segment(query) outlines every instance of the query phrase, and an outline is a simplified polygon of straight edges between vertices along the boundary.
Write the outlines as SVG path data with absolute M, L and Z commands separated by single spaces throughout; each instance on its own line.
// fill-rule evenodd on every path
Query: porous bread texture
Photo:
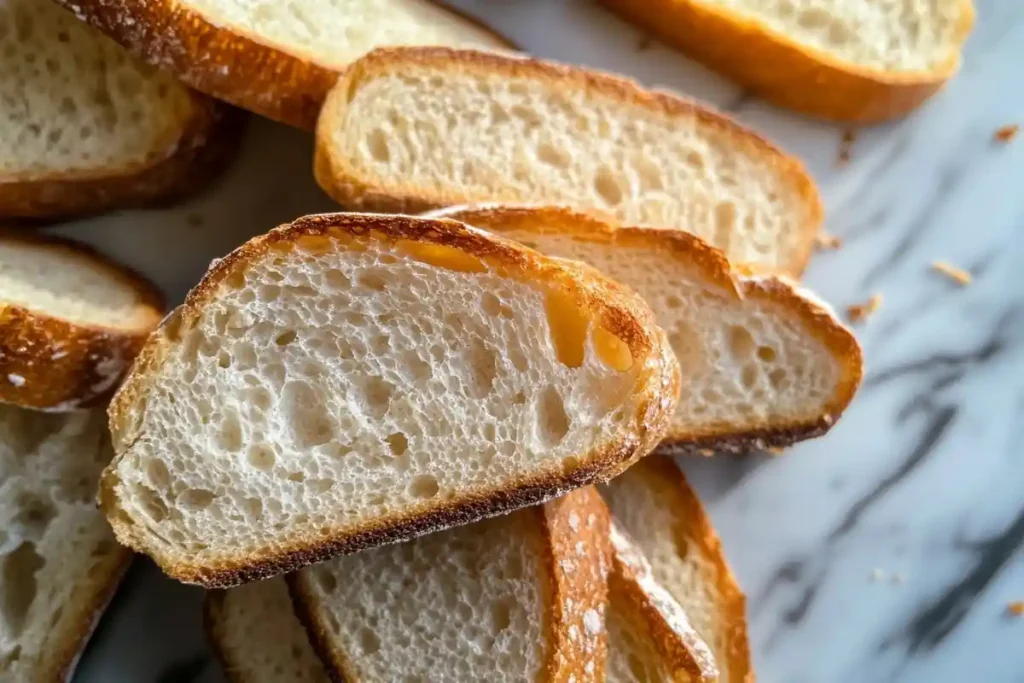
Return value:
M 666 441 L 679 447 L 749 449 L 757 445 L 781 445 L 819 434 L 831 425 L 850 401 L 861 376 L 861 353 L 855 338 L 824 305 L 775 276 L 740 276 L 716 250 L 679 231 L 617 226 L 559 207 L 472 206 L 443 209 L 430 215 L 452 217 L 521 242 L 548 255 L 582 261 L 635 290 L 651 306 L 682 368 L 680 397 Z
M 0 182 L 46 179 L 56 176 L 69 179 L 94 177 L 115 170 L 125 175 L 147 167 L 171 155 L 180 136 L 182 121 L 188 119 L 192 105 L 189 93 L 173 77 L 138 62 L 116 44 L 53 3 L 36 0 L 6 0 L 0 4 L 0 150 Z
M 731 260 L 799 274 L 810 255 L 813 237 L 821 222 L 821 207 L 814 185 L 799 163 L 725 117 L 668 93 L 644 90 L 637 84 L 604 74 L 544 62 L 437 48 L 377 50 L 347 69 L 328 98 L 318 126 L 316 175 L 322 187 L 344 206 L 417 210 L 470 202 L 517 202 L 566 204 L 612 216 L 621 222 L 684 229 L 723 249 Z
M 153 339 L 111 408 L 117 458 L 106 474 L 101 500 L 122 541 L 148 553 L 177 578 L 221 585 L 285 570 L 335 553 L 395 540 L 537 502 L 595 479 L 606 480 L 652 447 L 672 406 L 675 368 L 660 331 L 640 299 L 615 284 L 454 222 L 397 217 L 336 214 L 306 218 L 247 244 L 220 263 Z
M 31 239 L 12 238 L 0 232 L 0 305 L 17 305 L 39 314 L 51 316 L 76 324 L 131 330 L 152 328 L 158 323 L 160 312 L 151 307 L 152 292 L 141 292 L 137 284 L 112 268 L 108 263 L 97 260 L 91 252 L 78 250 L 63 243 Z
M 228 680 L 240 683 L 328 683 L 328 676 L 310 644 L 306 632 L 294 613 L 287 586 L 283 577 L 249 583 L 226 591 L 210 592 L 207 597 L 205 621 L 212 642 L 222 664 Z
M 683 608 L 696 633 L 712 650 L 722 683 L 748 682 L 753 680 L 745 613 L 745 599 L 730 571 L 720 543 L 699 501 L 674 462 L 668 456 L 657 454 L 645 458 L 601 489 L 616 522 L 626 531 L 649 562 L 654 580 L 668 591 Z
M 616 603 L 613 592 L 610 597 L 607 625 L 608 639 L 607 671 L 606 678 L 607 683 L 665 683 L 673 681 L 666 661 L 662 658 L 653 641 L 642 627 L 634 621 L 635 617 L 625 606 Z
M 971 13 L 971 2 L 963 0 L 922 0 L 914 2 L 903 0 L 698 0 L 697 4 L 734 12 L 750 20 L 759 22 L 797 42 L 854 65 L 887 72 L 928 72 L 956 60 L 960 50 L 965 13 Z
M 373 2 L 365 0 L 184 0 L 178 4 L 192 8 L 216 26 L 228 26 L 263 43 L 289 53 L 300 55 L 329 68 L 339 70 L 373 48 L 390 45 L 443 45 L 472 48 L 508 48 L 507 44 L 491 31 L 436 3 L 425 0 L 388 0 Z
M 0 680 L 18 683 L 68 680 L 78 655 L 128 563 L 131 554 L 119 546 L 94 501 L 98 479 L 111 454 L 103 411 L 84 411 L 59 417 L 0 405 Z

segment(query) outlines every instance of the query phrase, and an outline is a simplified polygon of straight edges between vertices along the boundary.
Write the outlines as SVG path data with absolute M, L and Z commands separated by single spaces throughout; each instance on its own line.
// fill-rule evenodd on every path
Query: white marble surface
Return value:
M 839 309 L 881 292 L 885 305 L 859 332 L 866 351 L 867 381 L 850 410 L 828 437 L 796 447 L 783 457 L 719 458 L 685 463 L 723 537 L 729 557 L 750 599 L 751 634 L 759 680 L 771 683 L 951 682 L 1024 682 L 1024 620 L 1007 618 L 1006 603 L 1024 598 L 1024 341 L 1024 290 L 1018 279 L 1024 259 L 1024 138 L 1004 146 L 991 142 L 995 128 L 1024 120 L 1024 1 L 978 0 L 979 18 L 961 74 L 939 97 L 906 121 L 859 132 L 848 165 L 836 164 L 843 129 L 773 109 L 657 43 L 643 48 L 640 33 L 581 0 L 465 0 L 455 3 L 489 20 L 535 54 L 610 69 L 703 99 L 729 111 L 805 161 L 822 188 L 828 211 L 828 231 L 846 238 L 844 249 L 816 256 L 806 281 Z M 310 179 L 311 143 L 304 135 L 264 122 L 252 124 L 242 159 L 216 189 L 179 209 L 121 214 L 60 227 L 59 232 L 89 241 L 151 275 L 176 302 L 210 263 L 246 238 L 301 214 L 332 208 Z M 88 649 L 75 680 L 84 683 L 214 683 L 222 679 L 204 644 L 199 610 L 201 591 L 174 584 L 140 560 Z M 973 272 L 974 284 L 963 289 L 928 269 L 934 259 L 946 259 Z M 871 580 L 877 568 L 886 578 Z

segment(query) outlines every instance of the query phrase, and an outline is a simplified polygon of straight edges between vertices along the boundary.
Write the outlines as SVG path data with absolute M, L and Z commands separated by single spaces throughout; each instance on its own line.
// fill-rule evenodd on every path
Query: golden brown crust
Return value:
M 613 554 L 612 568 L 609 577 L 609 598 L 614 612 L 631 621 L 632 626 L 652 642 L 672 680 L 681 683 L 716 683 L 719 673 L 710 650 L 690 625 L 683 609 L 662 587 L 656 584 L 647 560 L 618 524 L 613 523 L 611 530 Z
M 800 291 L 787 278 L 768 274 L 752 274 L 749 269 L 733 267 L 722 252 L 685 231 L 640 227 L 621 227 L 587 213 L 561 207 L 491 205 L 487 206 L 456 206 L 429 213 L 434 217 L 448 217 L 525 242 L 523 236 L 552 234 L 592 243 L 606 244 L 615 249 L 646 249 L 675 258 L 680 266 L 690 269 L 697 268 L 705 279 L 734 302 L 758 301 L 779 306 L 802 322 L 805 332 L 826 347 L 836 360 L 840 373 L 833 395 L 820 412 L 789 421 L 707 424 L 698 432 L 670 427 L 661 448 L 683 453 L 698 454 L 709 450 L 741 452 L 785 446 L 826 433 L 849 405 L 861 381 L 863 370 L 862 350 L 854 335 L 830 312 Z
M 730 139 L 737 151 L 762 158 L 786 178 L 802 199 L 808 215 L 799 228 L 804 234 L 801 250 L 783 270 L 799 276 L 813 252 L 814 239 L 823 219 L 823 208 L 815 185 L 799 161 L 785 154 L 763 138 L 720 113 L 668 92 L 646 89 L 636 82 L 619 76 L 540 60 L 473 51 L 433 47 L 377 49 L 351 65 L 342 75 L 326 101 L 317 129 L 314 171 L 318 184 L 346 209 L 411 213 L 471 202 L 522 202 L 528 197 L 468 197 L 454 189 L 447 192 L 408 185 L 399 186 L 361 176 L 332 146 L 332 132 L 342 118 L 353 93 L 376 74 L 397 68 L 430 68 L 450 72 L 498 73 L 510 77 L 531 78 L 564 88 L 580 89 L 590 94 L 640 106 L 654 113 L 694 120 Z
M 62 412 L 100 404 L 108 398 L 159 321 L 163 303 L 162 296 L 153 285 L 134 272 L 109 260 L 88 247 L 65 240 L 0 230 L 0 241 L 15 241 L 67 252 L 89 261 L 138 294 L 138 321 L 134 328 L 101 327 L 69 321 L 17 305 L 0 303 L 0 402 L 34 409 Z
M 318 62 L 311 56 L 285 51 L 261 42 L 258 38 L 215 25 L 179 0 L 55 0 L 148 63 L 172 72 L 186 83 L 203 92 L 277 121 L 312 131 L 324 99 L 338 77 L 337 69 Z M 441 2 L 434 3 L 492 34 L 498 42 L 513 48 L 513 44 L 478 20 Z
M 786 35 L 738 13 L 708 5 L 697 0 L 602 0 L 605 5 L 720 73 L 748 88 L 761 97 L 780 106 L 827 119 L 868 124 L 880 122 L 905 115 L 935 94 L 956 71 L 960 57 L 956 56 L 931 71 L 895 72 L 866 68 L 842 61 L 824 51 L 800 44 Z M 962 45 L 973 24 L 974 10 L 971 0 L 960 0 L 963 7 L 962 19 L 957 31 L 956 42 Z
M 251 240 L 215 264 L 188 296 L 184 304 L 166 317 L 141 352 L 126 380 L 111 402 L 109 416 L 116 456 L 101 478 L 99 501 L 121 543 L 152 556 L 167 574 L 182 581 L 218 589 L 291 571 L 338 554 L 346 554 L 467 523 L 545 501 L 570 490 L 613 478 L 655 447 L 667 427 L 678 396 L 679 367 L 652 313 L 634 293 L 611 281 L 602 279 L 570 262 L 547 258 L 514 242 L 472 229 L 456 221 L 367 214 L 323 214 L 304 217 Z M 312 242 L 316 248 L 344 248 L 345 242 L 364 239 L 394 241 L 405 240 L 453 247 L 475 257 L 503 276 L 525 280 L 572 295 L 597 323 L 628 346 L 635 363 L 643 364 L 634 389 L 639 396 L 637 412 L 612 442 L 573 461 L 506 482 L 502 490 L 466 490 L 442 505 L 428 504 L 407 513 L 346 530 L 296 532 L 285 545 L 265 553 L 206 562 L 201 565 L 155 549 L 119 506 L 116 467 L 139 437 L 148 386 L 170 347 L 194 324 L 223 287 L 232 287 L 248 266 L 269 254 Z
M 722 677 L 723 683 L 753 683 L 754 677 L 747 631 L 746 612 L 746 600 L 727 562 L 721 543 L 699 499 L 677 465 L 667 455 L 655 454 L 645 458 L 633 468 L 634 474 L 643 478 L 649 486 L 671 497 L 671 508 L 675 521 L 673 535 L 680 540 L 675 544 L 679 548 L 696 548 L 700 556 L 714 568 L 714 594 L 718 597 L 717 612 L 718 635 L 716 653 L 720 670 L 729 673 Z M 726 653 L 725 662 L 720 660 L 723 647 Z
M 190 116 L 182 123 L 178 136 L 166 149 L 155 150 L 158 155 L 135 167 L 125 167 L 56 175 L 44 178 L 22 179 L 15 177 L 0 179 L 0 218 L 26 219 L 34 221 L 97 213 L 113 209 L 169 203 L 204 189 L 229 165 L 240 143 L 245 120 L 240 112 L 190 90 Z

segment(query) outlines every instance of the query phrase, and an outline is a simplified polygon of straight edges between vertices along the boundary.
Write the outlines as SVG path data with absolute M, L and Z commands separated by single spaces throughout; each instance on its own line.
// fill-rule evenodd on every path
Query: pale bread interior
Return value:
M 59 174 L 70 178 L 147 166 L 171 154 L 191 105 L 187 90 L 170 76 L 135 60 L 117 45 L 55 3 L 36 0 L 6 0 L 0 3 L 0 127 L 0 183 L 9 178 L 32 180 Z
M 671 672 L 643 625 L 636 621 L 636 615 L 624 606 L 616 603 L 614 593 L 610 597 L 609 616 L 607 620 L 608 642 L 608 652 L 606 664 L 606 683 L 672 683 Z
M 303 55 L 326 67 L 339 69 L 376 47 L 395 45 L 437 45 L 480 48 L 505 48 L 505 44 L 492 33 L 461 16 L 427 0 L 185 0 L 182 4 L 198 12 L 218 27 L 228 27 L 292 54 Z
M 960 50 L 960 40 L 966 14 L 970 12 L 970 0 L 699 0 L 694 4 L 728 10 L 761 22 L 798 43 L 820 50 L 841 60 L 860 66 L 895 72 L 928 71 L 949 62 Z
M 159 556 L 186 563 L 221 557 L 253 559 L 300 539 L 313 544 L 403 516 L 439 509 L 456 496 L 501 490 L 529 475 L 559 476 L 638 426 L 646 400 L 640 379 L 648 363 L 632 360 L 624 343 L 596 322 L 556 349 L 565 321 L 588 316 L 559 289 L 546 290 L 542 277 L 518 279 L 476 269 L 482 262 L 451 247 L 367 241 L 356 248 L 324 247 L 322 238 L 308 246 L 275 250 L 247 264 L 244 275 L 226 280 L 188 328 L 146 375 L 146 393 L 124 420 L 138 436 L 109 471 L 117 508 L 107 512 L 134 529 Z
M 306 631 L 295 615 L 284 578 L 275 578 L 269 580 L 254 582 L 228 590 L 211 605 L 211 631 L 218 648 L 225 656 L 225 664 L 234 676 L 250 683 L 329 683 L 323 666 L 310 645 Z
M 389 196 L 441 195 L 453 203 L 501 201 L 564 204 L 608 214 L 624 223 L 684 228 L 723 250 L 732 260 L 783 270 L 799 270 L 806 255 L 817 204 L 776 155 L 751 142 L 752 134 L 690 113 L 667 113 L 619 96 L 604 94 L 579 82 L 489 69 L 486 65 L 465 67 L 424 65 L 400 59 L 381 72 L 373 69 L 345 94 L 346 104 L 332 102 L 343 95 L 336 90 L 329 109 L 341 112 L 321 121 L 321 143 L 336 160 L 335 167 Z
M 0 236 L 0 304 L 18 305 L 31 311 L 78 324 L 121 329 L 134 329 L 155 325 L 158 312 L 152 309 L 132 283 L 108 266 L 84 253 L 79 253 L 64 245 L 7 239 Z
M 123 551 L 115 541 L 108 524 L 94 504 L 97 481 L 111 454 L 103 410 L 54 415 L 7 407 L 0 407 L 0 681 L 56 680 L 62 657 L 68 656 L 93 625 L 92 605 L 97 601 L 96 593 L 106 589 Z
M 319 623 L 326 625 L 332 651 L 347 663 L 342 673 L 346 680 L 426 683 L 437 680 L 516 682 L 538 680 L 544 660 L 549 591 L 545 555 L 551 553 L 550 540 L 542 531 L 537 510 L 526 510 L 510 515 L 341 558 L 301 570 L 302 579 L 312 592 L 311 607 Z

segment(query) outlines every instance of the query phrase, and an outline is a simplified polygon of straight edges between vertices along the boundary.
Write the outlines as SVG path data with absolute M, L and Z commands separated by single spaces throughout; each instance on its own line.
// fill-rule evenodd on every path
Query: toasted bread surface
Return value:
M 951 49 L 930 62 L 904 69 L 857 63 L 831 49 L 810 43 L 767 18 L 766 10 L 772 3 L 764 3 L 764 8 L 736 7 L 738 3 L 712 2 L 705 0 L 603 0 L 603 4 L 772 103 L 808 114 L 834 120 L 868 124 L 904 116 L 935 94 L 955 73 L 960 63 L 960 49 L 974 22 L 974 9 L 971 0 L 950 0 L 941 4 L 958 7 L 948 38 Z M 826 14 L 824 9 L 811 7 L 806 20 L 833 30 L 855 43 L 860 40 L 857 30 Z M 861 29 L 863 35 L 874 35 L 873 29 Z
M 655 454 L 644 459 L 601 490 L 616 521 L 626 531 L 650 563 L 654 580 L 668 591 L 682 607 L 698 635 L 712 650 L 722 683 L 752 682 L 754 678 L 746 622 L 746 600 L 730 569 L 721 544 L 700 502 L 676 464 L 667 455 Z
M 133 272 L 109 260 L 85 246 L 68 241 L 8 230 L 0 232 L 0 402 L 38 409 L 60 412 L 91 405 L 108 398 L 151 332 L 159 322 L 162 312 L 162 297 L 154 286 Z
M 668 92 L 651 90 L 617 76 L 539 60 L 446 48 L 391 48 L 374 51 L 348 67 L 329 96 L 318 124 L 314 175 L 327 193 L 348 209 L 414 212 L 472 202 L 541 202 L 567 205 L 625 222 L 690 231 L 726 251 L 735 260 L 793 274 L 803 271 L 823 216 L 817 190 L 800 163 L 725 116 Z
M 101 485 L 100 502 L 121 542 L 150 555 L 175 578 L 218 588 L 299 568 L 337 554 L 393 542 L 540 502 L 584 485 L 609 479 L 658 444 L 674 407 L 679 371 L 662 332 L 638 296 L 578 263 L 550 259 L 519 245 L 453 221 L 339 213 L 302 218 L 251 241 L 217 263 L 184 303 L 153 335 L 109 409 L 115 449 L 118 452 Z M 308 271 L 331 279 L 324 285 L 292 283 L 304 295 L 322 291 L 332 310 L 362 321 L 364 302 L 418 291 L 432 277 L 441 291 L 413 295 L 443 309 L 469 292 L 482 299 L 487 325 L 469 327 L 478 304 L 444 313 L 466 331 L 493 336 L 516 316 L 543 316 L 536 321 L 538 335 L 521 343 L 530 343 L 532 356 L 519 359 L 533 373 L 546 366 L 546 387 L 488 353 L 461 367 L 483 367 L 487 371 L 453 382 L 453 399 L 418 409 L 440 410 L 435 421 L 465 436 L 445 444 L 451 454 L 467 448 L 479 428 L 486 439 L 520 429 L 501 456 L 475 446 L 449 468 L 429 443 L 418 418 L 407 424 L 397 411 L 390 417 L 400 421 L 353 452 L 345 439 L 363 438 L 358 430 L 379 430 L 393 400 L 424 400 L 419 390 L 395 393 L 399 376 L 366 378 L 341 415 L 352 411 L 372 417 L 344 429 L 335 425 L 317 397 L 287 402 L 320 386 L 304 380 L 302 386 L 278 390 L 290 437 L 244 437 L 233 426 L 262 424 L 268 418 L 249 416 L 244 422 L 204 402 L 231 407 L 218 397 L 217 374 L 238 366 L 228 349 L 229 335 L 249 305 L 260 309 L 259 318 L 273 332 L 273 317 L 254 299 L 263 290 L 281 295 L 276 274 L 267 283 L 254 281 L 265 269 L 326 259 Z M 255 514 L 276 515 L 278 489 L 292 492 L 283 502 L 309 499 L 309 512 L 281 519 L 287 529 L 265 540 L 228 541 L 226 519 L 243 495 Z M 284 356 L 279 347 L 292 349 L 289 353 L 304 353 L 294 340 L 323 332 L 292 328 L 271 334 L 264 359 L 272 365 L 280 359 L 320 368 L 313 376 L 336 381 L 320 363 L 350 356 L 336 351 L 310 365 L 304 357 Z M 492 406 L 497 412 L 511 410 L 514 418 L 494 427 L 470 426 L 464 411 L 492 410 L 488 407 L 502 395 L 494 393 L 497 372 L 525 383 L 507 399 Z M 240 481 L 193 479 L 219 462 L 234 468 Z M 327 495 L 340 477 L 347 487 L 359 485 L 343 504 L 326 505 Z M 184 502 L 187 524 L 215 525 L 171 528 L 165 512 Z M 365 466 L 394 472 L 370 488 L 359 472 Z M 206 371 L 212 383 L 200 393 L 202 419 L 189 404 Z M 252 527 L 241 519 L 231 525 L 263 540 L 268 522 Z M 196 470 L 175 471 L 177 458 L 210 460 Z M 336 269 L 372 258 L 378 264 L 347 271 L 348 276 L 330 275 Z M 258 396 L 244 410 L 272 411 L 274 406 Z M 377 308 L 367 312 L 390 321 L 398 314 Z M 248 304 L 224 308 L 230 297 L 242 296 Z M 190 384 L 171 390 L 183 370 Z M 250 349 L 236 357 L 251 370 Z M 441 300 L 446 288 L 470 288 Z M 210 430 L 205 447 L 190 441 Z M 245 458 L 226 454 L 229 449 L 247 449 Z M 510 344 L 507 336 L 487 340 L 487 344 Z M 218 353 L 206 341 L 216 331 Z M 481 457 L 480 470 L 463 468 Z M 292 453 L 296 437 L 307 445 Z M 331 284 L 349 283 L 335 294 Z M 403 286 L 388 290 L 388 278 Z M 572 392 L 569 403 L 557 391 Z
M 452 218 L 505 236 L 552 256 L 582 260 L 637 291 L 648 302 L 666 333 L 682 368 L 681 397 L 664 445 L 679 451 L 702 453 L 710 449 L 736 451 L 781 447 L 825 433 L 834 424 L 854 396 L 862 376 L 862 352 L 856 339 L 827 307 L 783 276 L 749 274 L 733 267 L 721 252 L 690 234 L 676 230 L 622 226 L 564 207 L 492 205 L 452 207 L 431 212 L 430 216 Z
M 442 670 L 452 680 L 535 681 L 604 681 L 605 637 L 604 620 L 610 552 L 607 510 L 596 491 L 587 487 L 543 505 L 400 544 L 339 558 L 288 576 L 299 618 L 307 625 L 312 642 L 337 681 L 392 680 L 400 676 L 428 678 Z
M 334 2 L 311 0 L 287 4 L 271 0 L 244 2 L 237 0 L 152 0 L 143 3 L 130 0 L 56 0 L 145 61 L 169 70 L 194 88 L 271 119 L 312 131 L 324 98 L 337 79 L 338 72 L 364 52 L 379 45 L 429 43 L 512 49 L 510 42 L 476 20 L 442 4 L 425 0 L 386 0 L 375 3 L 353 0 Z M 286 12 L 294 7 L 292 21 L 305 22 L 305 30 L 282 30 Z M 262 32 L 258 15 L 266 17 Z

